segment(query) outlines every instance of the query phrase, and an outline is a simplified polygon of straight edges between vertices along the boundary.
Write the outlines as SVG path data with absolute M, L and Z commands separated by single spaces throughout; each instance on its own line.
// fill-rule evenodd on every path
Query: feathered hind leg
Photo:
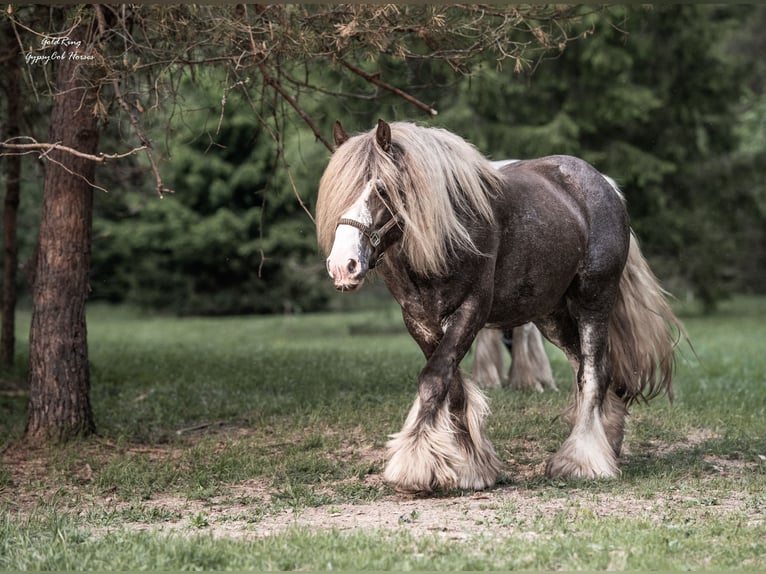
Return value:
M 546 469 L 546 474 L 551 477 L 578 478 L 616 478 L 619 474 L 615 446 L 616 432 L 621 443 L 624 424 L 624 411 L 616 410 L 613 393 L 608 387 L 608 374 L 606 369 L 607 341 L 606 316 L 600 321 L 597 316 L 582 318 L 578 326 L 581 351 L 569 359 L 578 368 L 574 403 L 571 411 L 572 431 L 560 448 L 549 460 Z
M 683 327 L 670 308 L 663 291 L 640 251 L 636 238 L 631 234 L 627 262 L 620 278 L 619 287 L 608 321 L 608 349 L 602 347 L 599 322 L 580 318 L 579 331 L 581 359 L 570 357 L 579 372 L 573 409 L 573 430 L 557 453 L 550 459 L 546 471 L 550 477 L 609 478 L 618 476 L 617 459 L 622 445 L 627 407 L 633 400 L 640 398 L 646 400 L 664 392 L 670 395 L 675 359 L 674 352 L 679 338 L 685 335 Z M 569 350 L 573 348 L 570 337 Z
M 497 388 L 501 387 L 504 368 L 504 349 L 501 338 L 501 333 L 498 329 L 483 328 L 476 337 L 475 343 L 474 360 L 472 368 L 472 379 L 483 388 Z
M 503 338 L 500 330 L 488 328 L 482 329 L 476 339 L 472 375 L 473 379 L 483 388 L 496 388 L 502 385 L 506 385 L 515 390 L 531 390 L 542 392 L 546 389 L 557 390 L 549 361 L 540 332 L 531 322 L 513 329 L 511 338 L 512 344 L 507 344 L 511 353 L 512 359 L 507 379 L 503 380 L 504 362 Z
M 512 353 L 512 361 L 508 377 L 509 388 L 521 390 L 531 390 L 542 392 L 547 388 L 557 390 L 554 380 L 549 360 L 545 350 L 541 334 L 531 322 L 513 329 L 511 355 Z

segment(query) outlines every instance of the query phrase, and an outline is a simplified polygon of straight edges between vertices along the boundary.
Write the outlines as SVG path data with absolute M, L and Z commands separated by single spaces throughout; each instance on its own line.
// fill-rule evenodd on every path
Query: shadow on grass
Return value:
M 661 452 L 649 450 L 632 453 L 623 457 L 621 466 L 623 480 L 642 480 L 652 478 L 681 479 L 730 478 L 741 472 L 766 474 L 766 448 L 762 437 L 737 436 L 733 437 L 712 438 L 695 445 L 682 444 L 675 448 Z
M 766 475 L 766 448 L 762 437 L 754 436 L 713 437 L 694 444 L 681 442 L 677 445 L 654 447 L 649 444 L 640 445 L 631 452 L 623 455 L 620 460 L 621 480 L 595 480 L 549 479 L 544 474 L 545 462 L 553 453 L 541 448 L 536 452 L 507 463 L 494 488 L 535 492 L 541 494 L 545 492 L 579 490 L 595 492 L 617 492 L 638 489 L 642 487 L 655 488 L 659 485 L 663 488 L 687 481 L 713 481 L 717 480 L 742 482 L 763 480 Z

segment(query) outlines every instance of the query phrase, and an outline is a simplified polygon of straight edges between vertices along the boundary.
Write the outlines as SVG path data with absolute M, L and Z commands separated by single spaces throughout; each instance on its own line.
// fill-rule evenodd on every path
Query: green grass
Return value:
M 0 437 L 6 445 L 0 471 L 0 568 L 15 569 L 328 569 L 670 569 L 765 569 L 766 561 L 766 299 L 737 298 L 711 317 L 683 314 L 695 351 L 685 350 L 678 366 L 673 404 L 663 400 L 632 408 L 620 481 L 590 483 L 551 481 L 540 476 L 540 466 L 566 436 L 567 428 L 557 415 L 568 401 L 572 377 L 560 352 L 550 349 L 560 392 L 537 395 L 491 390 L 488 431 L 507 468 L 481 517 L 464 516 L 466 522 L 487 530 L 454 537 L 417 529 L 433 504 L 471 499 L 468 492 L 447 493 L 447 498 L 422 499 L 423 509 L 403 511 L 401 523 L 388 530 L 319 528 L 311 531 L 294 527 L 267 537 L 257 535 L 268 519 L 319 509 L 331 516 L 351 504 L 375 513 L 375 505 L 400 500 L 378 480 L 387 436 L 399 428 L 414 397 L 422 356 L 402 327 L 398 309 L 301 316 L 212 319 L 155 317 L 97 306 L 88 311 L 93 401 L 100 437 L 56 449 L 26 452 L 18 441 L 23 432 L 26 401 L 24 393 L 25 315 L 19 316 L 20 367 L 0 374 Z M 611 500 L 632 512 L 605 511 Z
M 548 533 L 542 538 L 514 536 L 473 538 L 468 545 L 434 535 L 414 536 L 406 530 L 344 533 L 333 530 L 311 531 L 293 528 L 281 534 L 255 540 L 219 539 L 203 533 L 186 536 L 161 535 L 117 529 L 93 533 L 92 527 L 67 515 L 49 513 L 24 519 L 0 518 L 0 564 L 15 569 L 45 570 L 116 569 L 197 569 L 320 570 L 324 569 L 419 570 L 499 570 L 522 569 L 564 570 L 643 569 L 702 569 L 707 568 L 762 569 L 764 552 L 763 529 L 749 529 L 737 517 L 715 520 L 715 526 L 702 528 L 678 518 L 661 525 L 645 520 L 634 520 L 626 530 L 624 521 L 612 518 L 602 519 L 570 513 L 536 518 L 528 527 L 531 531 Z M 205 529 L 205 518 L 194 516 L 199 528 Z

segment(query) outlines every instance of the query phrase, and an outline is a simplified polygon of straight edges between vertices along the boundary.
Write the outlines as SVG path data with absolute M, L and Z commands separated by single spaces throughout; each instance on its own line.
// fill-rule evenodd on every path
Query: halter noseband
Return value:
M 398 215 L 394 215 L 386 224 L 377 229 L 372 229 L 362 223 L 352 219 L 344 218 L 339 219 L 336 227 L 343 224 L 352 226 L 361 231 L 369 240 L 372 246 L 376 248 L 381 244 L 384 237 L 391 229 L 400 223 Z

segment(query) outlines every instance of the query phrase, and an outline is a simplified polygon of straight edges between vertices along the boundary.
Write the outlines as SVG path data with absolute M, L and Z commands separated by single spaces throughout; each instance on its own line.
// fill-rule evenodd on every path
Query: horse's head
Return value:
M 391 204 L 385 183 L 378 178 L 366 181 L 358 197 L 351 207 L 343 213 L 337 223 L 333 244 L 327 262 L 327 270 L 334 282 L 336 289 L 344 291 L 356 289 L 362 285 L 368 271 L 373 268 L 385 250 L 402 237 L 401 227 L 396 213 Z M 390 126 L 381 120 L 376 131 L 376 143 L 384 153 L 388 153 L 391 146 Z M 342 145 L 348 138 L 339 123 L 335 124 L 334 135 L 336 146 Z

